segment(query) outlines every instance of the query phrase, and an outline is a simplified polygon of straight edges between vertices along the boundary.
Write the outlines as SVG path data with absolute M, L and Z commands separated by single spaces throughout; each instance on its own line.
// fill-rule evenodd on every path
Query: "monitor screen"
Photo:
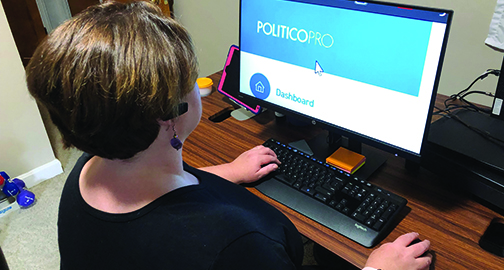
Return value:
M 240 93 L 246 97 L 257 100 L 265 107 L 281 112 L 302 117 L 314 124 L 320 124 L 329 129 L 400 155 L 414 158 L 420 156 L 422 144 L 426 136 L 442 64 L 452 12 L 445 10 L 402 5 L 380 2 L 368 2 L 341 0 L 241 0 L 240 13 Z

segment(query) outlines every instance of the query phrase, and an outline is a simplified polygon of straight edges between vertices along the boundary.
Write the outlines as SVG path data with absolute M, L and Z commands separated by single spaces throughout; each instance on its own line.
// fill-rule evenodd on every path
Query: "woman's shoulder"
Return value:
M 257 227 L 267 227 L 274 223 L 291 224 L 291 222 L 278 210 L 248 190 L 243 186 L 233 183 L 213 174 L 193 168 L 185 164 L 184 169 L 193 174 L 199 179 L 201 188 L 199 195 L 203 196 L 207 201 L 201 203 L 212 204 L 212 209 L 223 212 L 231 221 L 231 219 L 245 227 L 247 223 Z

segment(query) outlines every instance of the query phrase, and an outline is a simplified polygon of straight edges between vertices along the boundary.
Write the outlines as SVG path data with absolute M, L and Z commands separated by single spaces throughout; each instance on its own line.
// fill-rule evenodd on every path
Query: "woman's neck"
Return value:
M 169 146 L 161 145 L 157 139 L 148 149 L 127 160 L 111 160 L 95 156 L 86 163 L 83 169 L 79 180 L 80 192 L 86 202 L 93 207 L 102 211 L 112 213 L 127 213 L 140 209 L 165 194 L 181 187 L 198 184 L 196 177 L 184 171 L 183 166 L 181 150 L 177 151 Z

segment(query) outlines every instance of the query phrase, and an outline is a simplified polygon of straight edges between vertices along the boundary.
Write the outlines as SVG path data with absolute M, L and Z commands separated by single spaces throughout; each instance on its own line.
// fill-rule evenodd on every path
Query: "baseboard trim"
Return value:
M 55 159 L 53 161 L 49 162 L 17 177 L 18 178 L 24 181 L 27 187 L 28 188 L 32 187 L 44 181 L 54 177 L 64 172 L 63 171 L 62 166 L 59 160 Z

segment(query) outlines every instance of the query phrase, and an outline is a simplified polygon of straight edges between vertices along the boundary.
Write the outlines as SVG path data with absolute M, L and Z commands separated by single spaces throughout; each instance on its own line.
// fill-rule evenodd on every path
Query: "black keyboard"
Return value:
M 275 152 L 282 163 L 276 171 L 267 176 L 267 180 L 259 183 L 256 187 L 260 192 L 273 199 L 311 219 L 366 247 L 372 247 L 384 238 L 394 224 L 393 220 L 407 203 L 406 199 L 380 188 L 364 180 L 347 173 L 290 146 L 271 139 L 262 144 Z

